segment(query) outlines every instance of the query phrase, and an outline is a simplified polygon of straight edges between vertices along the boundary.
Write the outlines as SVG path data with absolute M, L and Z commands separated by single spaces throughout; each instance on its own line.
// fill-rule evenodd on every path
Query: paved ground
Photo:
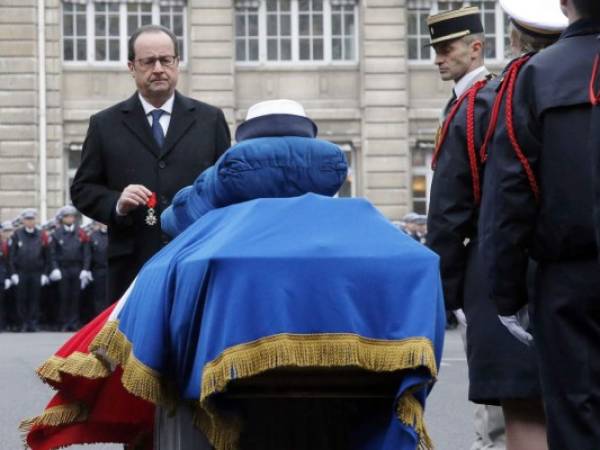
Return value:
M 21 450 L 22 446 L 17 426 L 21 418 L 34 416 L 42 410 L 51 395 L 50 389 L 38 380 L 33 371 L 36 366 L 55 351 L 67 338 L 70 334 L 58 333 L 46 333 L 24 334 L 1 333 L 0 341 L 0 450 Z M 428 401 L 426 417 L 429 431 L 438 450 L 467 450 L 473 438 L 472 416 L 474 407 L 466 401 L 467 384 L 466 364 L 458 332 L 448 332 L 439 380 Z M 98 445 L 94 446 L 70 447 L 74 450 L 118 450 L 120 446 L 110 445 Z

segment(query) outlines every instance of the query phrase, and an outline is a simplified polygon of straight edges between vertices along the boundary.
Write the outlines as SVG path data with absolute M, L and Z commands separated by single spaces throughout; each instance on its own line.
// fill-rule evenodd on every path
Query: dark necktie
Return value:
M 160 118 L 165 111 L 161 109 L 156 109 L 150 112 L 152 116 L 152 132 L 155 139 L 160 149 L 164 146 L 165 137 L 163 129 L 159 121 Z
M 453 88 L 452 93 L 452 95 L 445 107 L 443 112 L 444 118 L 445 119 L 448 115 L 457 100 L 457 97 L 455 92 Z

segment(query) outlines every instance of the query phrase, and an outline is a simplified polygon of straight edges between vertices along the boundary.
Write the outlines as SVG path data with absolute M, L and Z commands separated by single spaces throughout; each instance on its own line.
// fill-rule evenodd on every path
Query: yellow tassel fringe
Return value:
M 19 430 L 23 433 L 27 434 L 35 426 L 58 426 L 76 422 L 82 422 L 86 420 L 88 416 L 88 411 L 85 405 L 81 403 L 73 403 L 71 404 L 61 405 L 49 408 L 41 415 L 31 419 L 24 420 L 20 423 Z
M 305 367 L 356 367 L 377 372 L 388 372 L 419 367 L 426 367 L 434 378 L 438 375 L 432 343 L 428 339 L 420 338 L 412 338 L 395 341 L 371 339 L 352 334 L 329 334 L 279 334 L 248 343 L 238 345 L 227 349 L 218 357 L 206 365 L 203 371 L 203 381 L 200 400 L 224 390 L 229 381 L 256 375 L 267 370 L 286 366 Z
M 41 365 L 36 371 L 39 377 L 44 381 L 49 383 L 54 382 L 59 384 L 62 380 L 61 374 L 64 373 L 71 375 L 84 377 L 90 379 L 106 378 L 111 374 L 110 369 L 99 359 L 93 354 L 86 354 L 79 352 L 75 352 L 65 358 L 57 356 L 53 356 Z
M 224 415 L 214 407 L 210 398 L 213 394 L 225 391 L 228 381 L 254 376 L 271 369 L 282 367 L 355 367 L 377 372 L 388 372 L 425 367 L 434 379 L 438 374 L 432 342 L 424 338 L 411 338 L 395 341 L 371 339 L 352 334 L 335 334 L 279 334 L 229 348 L 204 367 L 200 399 L 196 412 L 195 423 L 204 433 L 216 450 L 235 450 L 240 437 L 241 425 L 239 418 Z M 176 398 L 157 372 L 141 363 L 133 354 L 131 344 L 126 337 L 118 328 L 118 321 L 108 322 L 89 348 L 112 364 L 117 363 L 123 367 L 122 383 L 130 393 L 158 405 L 172 409 L 176 403 Z M 419 450 L 431 450 L 433 446 L 425 426 L 422 406 L 410 392 L 406 392 L 398 401 L 397 416 L 402 423 L 415 429 L 420 439 Z
M 433 450 L 434 448 L 432 441 L 426 429 L 424 418 L 424 412 L 421 403 L 415 398 L 411 392 L 406 392 L 398 399 L 397 410 L 397 417 L 402 423 L 415 429 L 419 437 L 420 442 L 417 448 L 419 450 Z
M 133 353 L 131 343 L 118 328 L 119 321 L 111 321 L 106 324 L 90 345 L 90 350 L 100 357 L 104 357 L 112 364 L 116 363 L 122 366 L 123 372 L 121 381 L 126 390 L 138 397 L 164 407 L 172 409 L 176 403 L 176 399 L 173 394 L 173 390 L 167 388 L 158 372 L 140 362 Z
M 420 367 L 426 367 L 434 379 L 438 374 L 432 342 L 423 338 L 413 338 L 395 341 L 371 339 L 352 334 L 279 334 L 248 343 L 235 346 L 226 350 L 217 358 L 206 365 L 203 371 L 203 379 L 200 401 L 200 410 L 197 419 L 197 423 L 216 450 L 234 450 L 239 439 L 240 425 L 230 418 L 223 417 L 212 407 L 209 397 L 213 394 L 224 391 L 228 382 L 234 379 L 247 378 L 278 367 L 356 367 L 377 372 L 389 372 Z M 433 448 L 425 427 L 422 407 L 412 394 L 408 393 L 398 400 L 398 418 L 405 424 L 415 428 L 420 438 L 419 449 L 428 450 Z

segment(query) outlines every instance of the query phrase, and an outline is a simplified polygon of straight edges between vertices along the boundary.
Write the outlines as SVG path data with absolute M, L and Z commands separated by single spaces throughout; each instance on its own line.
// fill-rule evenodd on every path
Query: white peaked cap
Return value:
M 500 0 L 501 8 L 521 27 L 528 31 L 539 34 L 557 34 L 563 31 L 568 25 L 568 19 L 563 13 L 560 7 L 560 0 Z
M 275 114 L 282 114 L 293 115 L 303 117 L 307 117 L 304 109 L 302 105 L 296 101 L 285 99 L 276 99 L 260 102 L 255 104 L 249 108 L 246 117 L 246 121 L 259 117 Z

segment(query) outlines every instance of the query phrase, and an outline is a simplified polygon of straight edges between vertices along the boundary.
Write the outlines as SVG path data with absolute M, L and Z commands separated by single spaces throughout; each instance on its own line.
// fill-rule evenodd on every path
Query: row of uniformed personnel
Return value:
M 99 312 L 107 306 L 106 292 L 107 242 L 106 226 L 97 223 L 89 233 L 77 224 L 78 211 L 70 205 L 59 209 L 52 233 L 36 225 L 37 212 L 33 209 L 24 210 L 19 219 L 21 226 L 13 230 L 12 222 L 7 221 L 2 224 L 2 236 L 0 240 L 0 279 L 3 284 L 0 294 L 0 330 L 4 329 L 8 322 L 18 331 L 37 331 L 43 315 L 50 328 L 72 331 L 78 328 L 87 317 Z M 89 297 L 93 297 L 93 304 L 89 304 Z M 93 289 L 85 290 L 89 284 Z M 43 289 L 46 285 L 51 289 Z
M 600 72 L 593 62 L 600 48 L 600 3 L 596 0 L 500 0 L 522 39 L 516 47 L 527 53 L 511 62 L 500 78 L 494 81 L 482 79 L 451 100 L 435 156 L 436 168 L 433 181 L 428 226 L 428 244 L 440 255 L 447 309 L 466 314 L 467 345 L 471 399 L 488 405 L 499 400 L 506 419 L 507 449 L 594 450 L 600 449 L 600 268 L 593 210 L 600 211 L 594 170 L 599 171 L 600 133 L 591 113 L 598 113 L 597 85 L 589 84 Z M 460 11 L 449 14 L 451 20 L 429 24 L 432 35 L 441 34 L 448 42 L 474 34 L 469 24 L 479 17 L 479 11 Z M 565 30 L 552 42 L 552 24 L 564 20 L 560 8 L 569 21 Z M 463 48 L 471 49 L 479 39 L 468 38 Z M 532 321 L 531 328 L 524 319 L 529 311 Z M 457 33 L 450 33 L 450 26 L 460 27 Z M 536 47 L 526 49 L 525 39 Z M 508 340 L 507 329 L 515 338 Z

